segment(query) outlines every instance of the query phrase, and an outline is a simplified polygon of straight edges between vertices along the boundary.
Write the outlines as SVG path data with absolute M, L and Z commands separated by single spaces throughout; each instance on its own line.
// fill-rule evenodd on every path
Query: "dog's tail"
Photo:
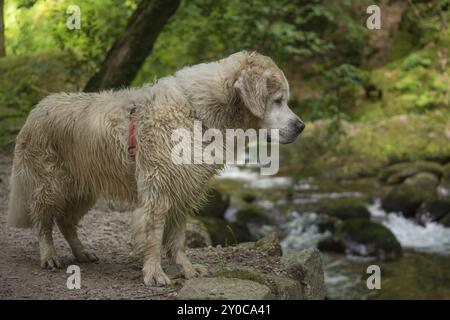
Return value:
M 10 180 L 10 191 L 8 209 L 8 220 L 7 218 L 8 225 L 19 228 L 31 228 L 32 225 L 29 213 L 29 208 L 30 194 L 27 189 L 26 185 L 20 175 L 16 173 L 13 166 L 12 174 Z

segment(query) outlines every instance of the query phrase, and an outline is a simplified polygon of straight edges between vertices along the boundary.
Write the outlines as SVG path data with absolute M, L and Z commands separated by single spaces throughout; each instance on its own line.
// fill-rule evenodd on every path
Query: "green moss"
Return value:
M 400 30 L 400 31 L 395 40 L 390 50 L 389 55 L 390 61 L 392 61 L 400 59 L 408 55 L 409 52 L 414 48 L 412 35 L 408 32 L 405 30 Z
M 205 226 L 211 238 L 213 245 L 223 245 L 221 246 L 235 245 L 240 242 L 250 241 L 254 240 L 246 226 L 235 223 L 228 223 L 226 220 L 214 217 L 201 217 L 197 216 L 195 218 L 202 222 Z
M 234 278 L 253 281 L 259 283 L 263 285 L 267 285 L 265 280 L 262 276 L 257 273 L 239 269 L 234 269 L 232 270 L 225 270 L 217 272 L 214 276 L 219 277 L 230 278 Z
M 385 259 L 391 259 L 399 257 L 401 255 L 402 251 L 401 245 L 393 233 L 388 229 L 382 225 L 371 221 L 367 219 L 348 219 L 343 222 L 337 236 L 347 243 L 354 243 L 366 245 L 366 247 L 371 248 L 368 253 L 370 255 L 384 256 Z
M 240 192 L 239 191 L 238 197 L 244 201 L 248 203 L 251 203 L 255 201 L 257 197 L 255 192 L 251 190 L 246 189 Z
M 28 113 L 32 108 L 36 104 L 43 98 L 51 93 L 63 91 L 78 91 L 84 81 L 83 76 L 79 74 L 77 66 L 78 62 L 77 56 L 68 52 L 48 52 L 27 56 L 7 56 L 0 59 L 0 147 L 12 144 L 15 136 L 23 124 Z
M 255 205 L 250 204 L 246 204 L 241 209 L 240 208 L 236 214 L 237 222 L 241 225 L 247 225 L 250 223 L 261 225 L 266 224 L 272 224 L 271 220 L 265 212 L 259 207 Z
M 443 169 L 441 165 L 437 163 L 428 161 L 418 161 L 414 162 L 399 163 L 392 165 L 384 169 L 379 173 L 378 177 L 380 181 L 385 182 L 389 184 L 397 184 L 403 182 L 403 180 L 411 176 L 420 172 L 428 172 L 434 174 L 438 177 L 441 177 L 443 174 Z
M 339 199 L 328 201 L 319 209 L 319 212 L 341 219 L 362 218 L 370 219 L 370 213 L 367 209 L 364 202 L 358 198 L 343 198 Z
M 406 217 L 414 217 L 417 210 L 423 202 L 429 199 L 429 195 L 421 190 L 418 190 L 410 186 L 400 185 L 393 188 L 383 197 L 382 202 L 383 209 L 384 209 L 388 212 L 399 212 L 403 213 Z

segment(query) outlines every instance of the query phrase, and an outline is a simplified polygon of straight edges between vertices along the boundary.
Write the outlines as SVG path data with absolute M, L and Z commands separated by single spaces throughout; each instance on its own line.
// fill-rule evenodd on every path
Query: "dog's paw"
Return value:
M 48 257 L 41 259 L 41 267 L 44 269 L 48 269 L 52 270 L 61 268 L 61 264 L 58 259 L 57 256 L 51 256 L 49 257 Z
M 97 256 L 92 252 L 88 250 L 80 250 L 82 251 L 74 252 L 74 255 L 77 261 L 82 263 L 85 262 L 95 262 L 99 260 Z
M 208 273 L 207 268 L 202 265 L 198 264 L 194 264 L 188 267 L 183 267 L 181 271 L 183 276 L 187 279 L 189 279 L 202 276 L 206 276 Z
M 166 286 L 170 284 L 171 282 L 167 275 L 165 274 L 160 265 L 154 265 L 149 267 L 145 266 L 144 267 L 143 271 L 144 279 L 144 283 L 149 286 Z

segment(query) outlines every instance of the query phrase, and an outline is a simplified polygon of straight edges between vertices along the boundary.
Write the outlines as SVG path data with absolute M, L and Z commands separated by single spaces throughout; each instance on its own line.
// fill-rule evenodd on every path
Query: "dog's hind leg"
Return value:
M 173 263 L 179 268 L 183 276 L 187 279 L 202 276 L 208 273 L 206 268 L 199 264 L 192 264 L 188 258 L 185 251 L 185 240 L 186 218 L 183 212 L 178 215 L 172 213 L 167 221 L 165 228 L 163 245 L 169 259 Z
M 78 262 L 94 262 L 98 260 L 97 256 L 83 245 L 80 240 L 78 236 L 77 229 L 78 223 L 83 216 L 85 215 L 95 202 L 95 200 L 91 198 L 81 200 L 72 203 L 66 207 L 65 214 L 57 217 L 56 220 L 58 226 L 61 232 L 67 241 L 71 249 L 74 256 Z
M 53 240 L 52 234 L 54 222 L 54 218 L 58 213 L 58 208 L 53 200 L 52 194 L 47 191 L 49 190 L 41 186 L 40 191 L 36 192 L 35 196 L 30 205 L 30 211 L 32 215 L 32 222 L 35 229 L 37 230 L 39 242 L 41 267 L 51 269 L 60 268 L 61 266 L 60 262 L 59 262 Z

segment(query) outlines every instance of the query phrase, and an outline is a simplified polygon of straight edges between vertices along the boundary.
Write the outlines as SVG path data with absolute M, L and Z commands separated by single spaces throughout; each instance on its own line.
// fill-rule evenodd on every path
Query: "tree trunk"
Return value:
M 0 0 L 0 57 L 4 57 L 6 53 L 5 52 L 5 37 L 4 18 L 4 0 Z
M 181 0 L 142 0 L 131 17 L 125 30 L 119 37 L 108 52 L 99 71 L 88 81 L 84 91 L 89 92 L 97 91 L 104 89 L 116 88 L 130 85 L 134 79 L 145 59 L 151 52 L 154 44 L 158 36 L 170 18 L 179 6 Z

